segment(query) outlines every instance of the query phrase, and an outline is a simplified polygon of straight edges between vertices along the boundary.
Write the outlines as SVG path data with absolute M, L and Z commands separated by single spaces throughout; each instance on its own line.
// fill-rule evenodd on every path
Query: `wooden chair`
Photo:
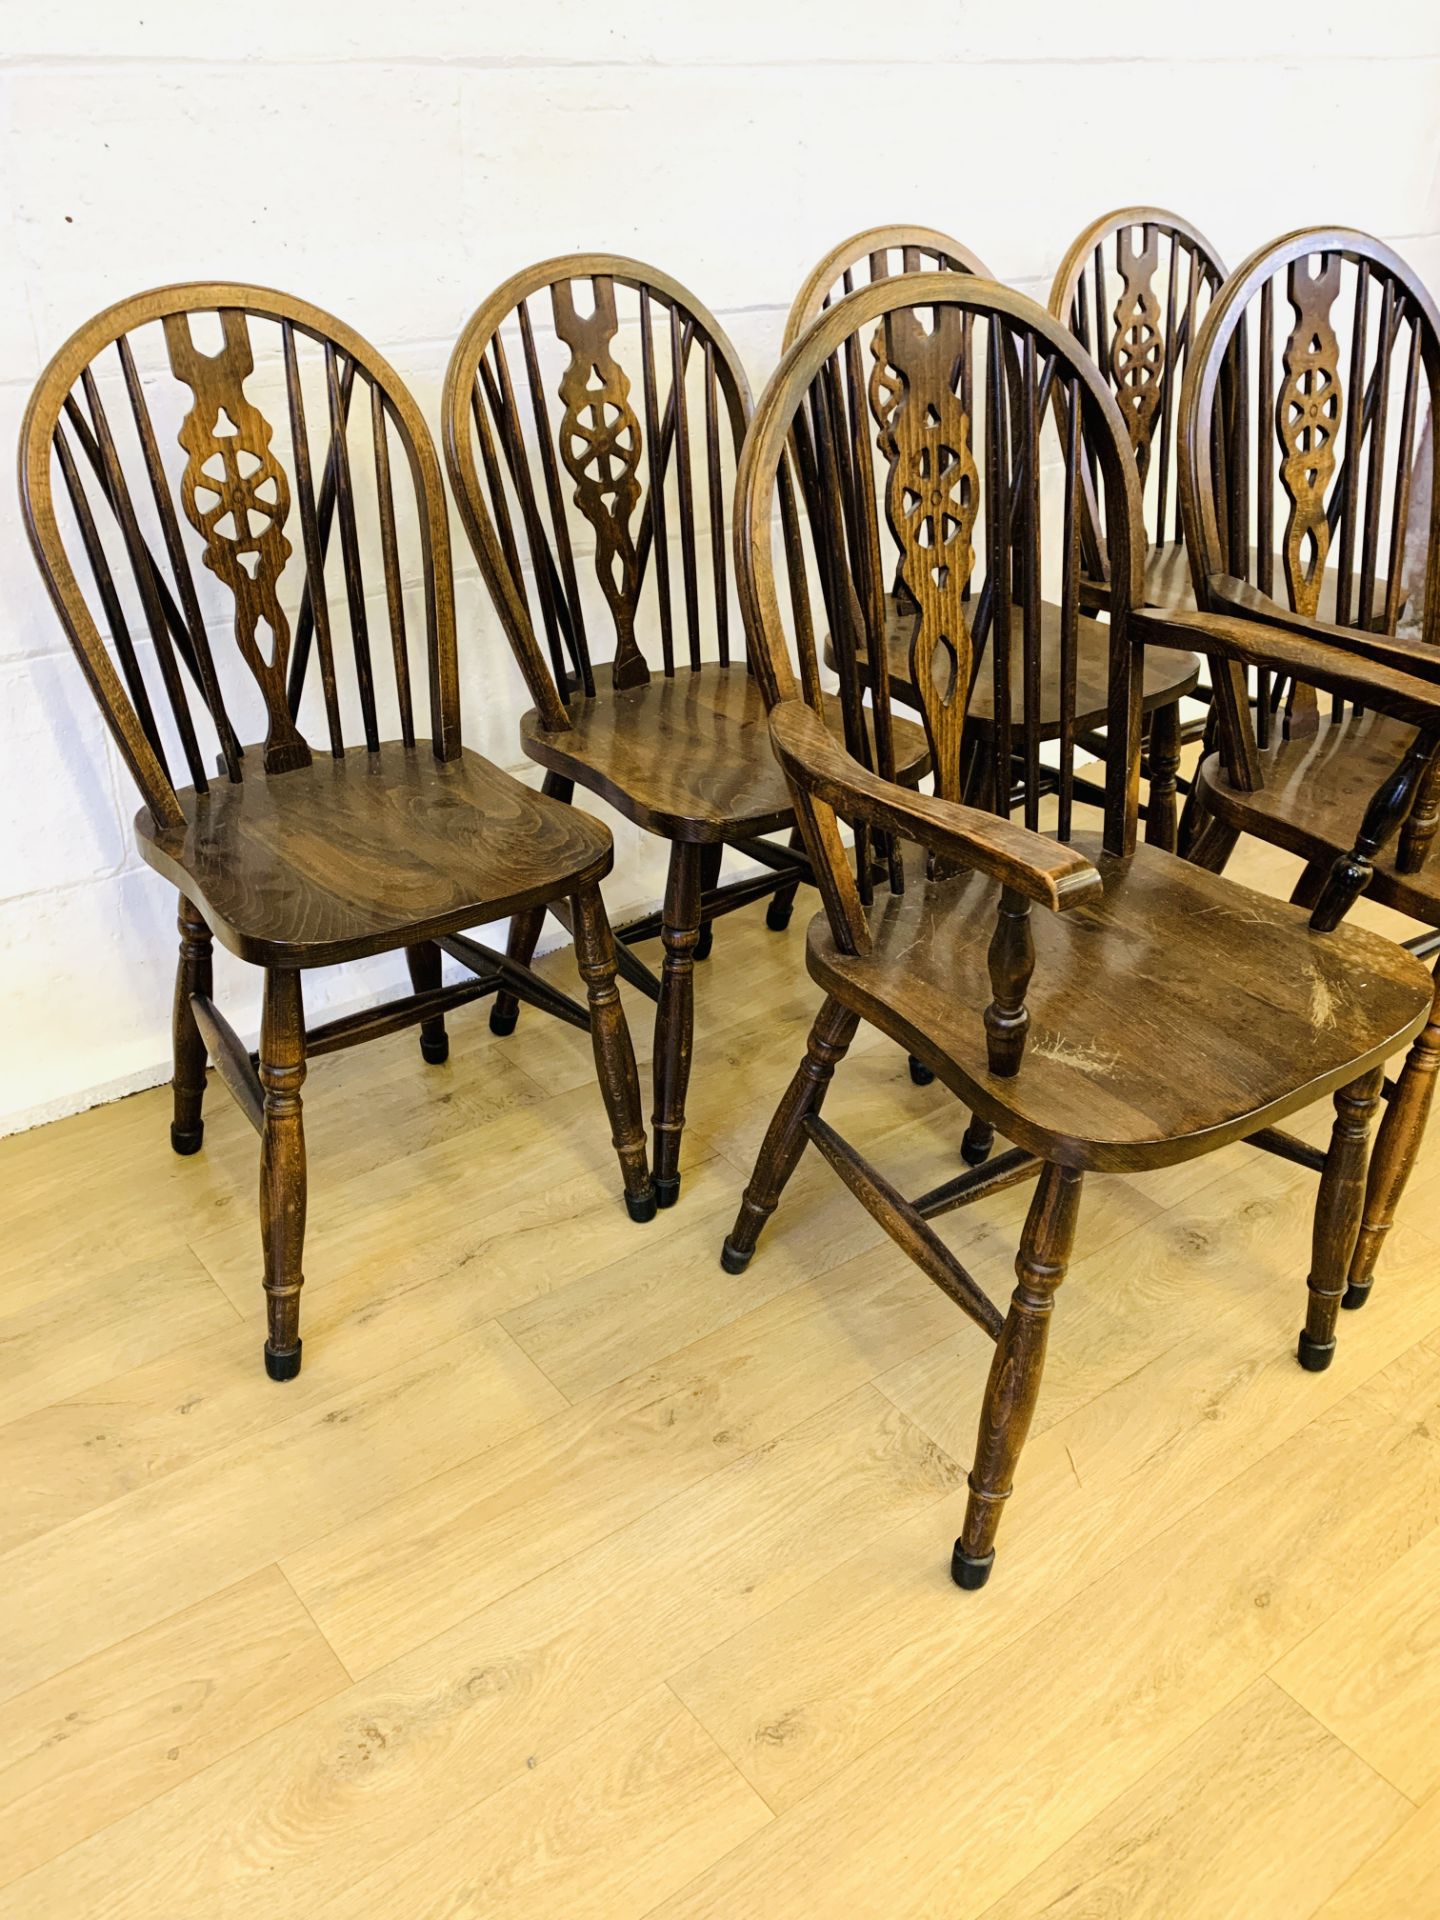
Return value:
M 968 276 L 926 274 L 879 280 L 828 309 L 787 355 L 758 405 L 737 486 L 737 566 L 746 630 L 826 909 L 810 928 L 806 963 L 824 994 L 804 1059 L 777 1107 L 721 1258 L 727 1272 L 743 1270 L 806 1144 L 812 1142 L 887 1233 L 996 1342 L 953 1577 L 968 1588 L 988 1578 L 998 1521 L 1035 1404 L 1054 1294 L 1065 1274 L 1086 1170 L 1163 1167 L 1241 1138 L 1290 1158 L 1303 1150 L 1277 1123 L 1322 1095 L 1334 1095 L 1337 1119 L 1322 1173 L 1301 1362 L 1328 1365 L 1358 1214 L 1368 1124 L 1386 1059 L 1424 1024 L 1431 996 L 1424 968 L 1389 942 L 1355 928 L 1316 934 L 1302 913 L 1137 841 L 1142 621 L 1169 646 L 1183 645 L 1161 615 L 1141 616 L 1145 543 L 1136 464 L 1110 387 L 1069 332 L 1027 297 Z M 988 1164 L 908 1201 L 821 1117 L 826 1091 L 862 1018 L 922 1058 L 956 1095 L 1015 1144 Z M 904 581 L 919 607 L 911 663 L 937 772 L 934 798 L 905 791 L 886 766 L 883 676 L 874 684 L 875 771 L 849 753 L 819 708 L 814 635 L 848 595 L 876 646 L 886 623 L 880 517 L 900 540 Z M 1026 782 L 1023 822 L 1009 817 L 1008 724 L 989 736 L 991 811 L 964 804 L 974 738 L 964 729 L 979 606 L 992 605 L 998 638 L 1018 626 L 1021 645 L 987 648 L 993 710 L 1003 718 L 1026 688 L 1024 754 L 1032 773 L 1040 748 L 1037 702 L 1048 635 L 1040 610 L 1047 557 L 1059 578 L 1061 723 L 1055 834 L 1043 834 L 1036 782 Z M 1110 687 L 1103 832 L 1078 832 L 1074 822 L 1075 678 L 1082 583 L 1081 493 L 1090 460 L 1106 511 L 1110 573 Z M 929 1223 L 945 1211 L 1036 1177 L 1008 1313 L 991 1301 Z M 838 830 L 844 820 L 891 852 L 891 882 L 866 911 Z M 893 396 L 878 464 L 864 417 L 863 357 L 877 323 Z M 814 464 L 816 509 L 801 523 L 786 470 L 792 457 Z M 1046 513 L 1038 481 L 1044 439 L 1058 452 L 1064 481 Z M 819 580 L 826 605 L 813 609 L 807 578 Z M 1329 1019 L 1313 1020 L 1316 993 L 1327 996 Z M 1015 405 L 1007 370 L 1021 370 Z
M 1198 770 L 1195 792 L 1202 822 L 1190 856 L 1218 873 L 1243 831 L 1298 854 L 1307 864 L 1293 895 L 1319 927 L 1335 927 L 1361 891 L 1432 929 L 1440 928 L 1440 875 L 1432 845 L 1440 812 L 1440 490 L 1433 487 L 1440 449 L 1431 439 L 1428 551 L 1407 561 L 1406 538 L 1416 437 L 1425 404 L 1440 402 L 1440 320 L 1423 283 L 1388 246 L 1354 231 L 1313 229 L 1289 235 L 1252 255 L 1226 284 L 1200 331 L 1181 402 L 1185 526 L 1203 606 L 1226 618 L 1235 641 L 1219 687 L 1221 740 Z M 1344 1305 L 1359 1308 L 1368 1296 L 1379 1252 L 1419 1147 L 1440 1063 L 1440 1010 L 1435 1010 L 1386 1098 Z M 1396 707 L 1362 677 L 1384 666 L 1431 689 L 1430 710 Z M 1253 715 L 1245 669 L 1255 631 L 1271 653 L 1283 635 L 1285 673 L 1257 668 Z M 1410 572 L 1425 578 L 1418 639 L 1395 637 Z M 1409 944 L 1426 952 L 1435 946 L 1433 931 Z
M 174 1151 L 189 1155 L 201 1148 L 207 1053 L 261 1139 L 260 1206 L 268 1316 L 265 1369 L 277 1381 L 298 1374 L 306 1174 L 301 1093 L 308 1058 L 416 1023 L 427 1062 L 447 1058 L 446 1012 L 502 989 L 590 1030 L 631 1217 L 654 1216 L 634 1057 L 616 986 L 616 957 L 598 885 L 613 863 L 610 835 L 597 821 L 545 799 L 463 746 L 445 493 L 434 448 L 415 402 L 385 360 L 343 323 L 290 295 L 238 284 L 165 287 L 118 303 L 81 327 L 43 372 L 23 423 L 20 483 L 29 538 L 60 619 L 144 803 L 135 820 L 141 855 L 179 889 L 180 950 L 174 1002 Z M 532 911 L 558 896 L 569 899 L 589 1012 L 519 965 L 463 936 L 462 928 Z M 304 970 L 403 949 L 415 991 L 408 998 L 306 1029 Z M 212 937 L 265 972 L 259 1057 L 250 1053 L 213 1000 Z M 410 629 L 422 624 L 429 714 L 412 693 Z M 463 962 L 475 978 L 442 986 L 442 950 Z M 322 420 L 323 476 L 310 449 Z M 313 653 L 320 685 L 304 684 Z
M 750 417 L 750 395 L 741 365 L 718 323 L 686 289 L 656 269 L 613 255 L 583 254 L 545 261 L 511 277 L 484 302 L 464 328 L 447 367 L 443 404 L 447 463 L 460 510 L 534 705 L 521 722 L 522 746 L 546 771 L 545 792 L 567 801 L 577 784 L 601 795 L 627 819 L 671 843 L 663 912 L 619 929 L 624 972 L 656 999 L 654 1145 L 656 1194 L 661 1207 L 676 1201 L 693 1031 L 693 961 L 709 952 L 709 924 L 720 915 L 772 895 L 771 926 L 786 925 L 796 886 L 810 875 L 804 851 L 776 846 L 763 837 L 794 824 L 789 792 L 769 745 L 763 702 L 746 663 L 732 660 L 732 617 L 725 520 L 730 478 Z M 545 908 L 513 922 L 508 955 L 522 965 L 533 950 Z M 721 887 L 720 862 L 729 845 L 767 871 Z M 659 982 L 625 948 L 659 932 L 665 953 Z M 904 746 L 914 774 L 925 767 L 924 735 L 911 727 Z M 496 1002 L 494 1030 L 513 1026 L 514 1002 Z M 591 545 L 593 586 L 583 593 L 584 543 Z M 614 655 L 597 665 L 591 642 Z
M 988 267 L 959 242 L 932 229 L 897 227 L 874 228 L 838 245 L 819 262 L 798 292 L 787 321 L 785 343 L 790 346 L 834 298 L 899 271 L 912 272 L 931 262 L 939 268 L 991 278 Z M 1176 654 L 1159 653 L 1147 661 L 1141 691 L 1151 737 L 1146 838 L 1173 848 L 1176 834 L 1176 779 L 1180 755 L 1179 700 L 1195 688 L 1199 663 Z M 1082 614 L 1078 629 L 1074 717 L 1084 746 L 1103 757 L 1106 747 L 1101 736 L 1108 695 L 1108 635 L 1102 622 Z M 922 703 L 908 668 L 917 611 L 898 570 L 887 599 L 886 651 L 892 700 L 917 711 Z M 1043 600 L 1040 614 L 1046 633 L 1039 692 L 1041 742 L 1048 745 L 1059 737 L 1062 694 L 1056 676 L 1061 608 L 1051 600 Z M 988 676 L 979 677 L 966 724 L 985 735 L 993 728 Z M 866 395 L 878 433 L 884 438 L 884 410 L 894 399 L 877 365 Z M 1017 755 L 1023 743 L 1024 690 L 1017 672 L 1018 701 L 1011 721 Z M 1100 793 L 1081 777 L 1075 796 L 1099 802 Z M 1039 776 L 1044 786 L 1053 786 L 1053 773 L 1043 762 Z M 1090 594 L 1090 611 L 1103 604 L 1103 593 Z M 834 644 L 826 644 L 826 663 L 835 666 Z M 981 751 L 974 764 L 986 766 L 989 755 Z M 983 624 L 976 637 L 983 651 Z

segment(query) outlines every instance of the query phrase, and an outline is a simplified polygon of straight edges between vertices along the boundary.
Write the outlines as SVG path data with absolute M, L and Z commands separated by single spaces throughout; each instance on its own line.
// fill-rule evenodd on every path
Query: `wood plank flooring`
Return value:
M 0 1144 L 8 1230 L 0 1261 L 0 1920 L 450 1920 L 682 1920 L 1137 1917 L 1418 1920 L 1440 1912 L 1440 1135 L 1428 1142 L 1367 1310 L 1343 1317 L 1335 1366 L 1315 1377 L 1296 1366 L 1314 1176 L 1241 1146 L 1155 1177 L 1090 1181 L 1041 1401 L 988 1589 L 963 1596 L 947 1578 L 989 1348 L 809 1155 L 746 1275 L 722 1274 L 718 1246 L 817 1001 L 802 969 L 805 911 L 778 937 L 754 910 L 723 921 L 698 981 L 697 1043 L 681 1205 L 641 1229 L 625 1218 L 584 1038 L 527 1010 L 512 1038 L 492 1040 L 482 1006 L 453 1016 L 451 1062 L 427 1069 L 411 1033 L 314 1063 L 305 1092 L 311 1183 L 303 1375 L 282 1388 L 263 1378 L 254 1135 L 215 1086 L 202 1156 L 171 1156 L 163 1088 Z M 953 1173 L 965 1117 L 940 1087 L 914 1088 L 896 1049 L 863 1029 L 826 1111 L 908 1191 Z M 1016 1189 L 943 1224 L 981 1282 L 1003 1299 L 1028 1192 Z M 1232 871 L 1272 891 L 1288 890 L 1295 864 L 1246 844 Z M 627 995 L 642 1063 L 649 1063 L 649 1006 Z M 574 992 L 565 952 L 544 964 Z M 1297 1124 L 1323 1140 L 1328 1112 Z

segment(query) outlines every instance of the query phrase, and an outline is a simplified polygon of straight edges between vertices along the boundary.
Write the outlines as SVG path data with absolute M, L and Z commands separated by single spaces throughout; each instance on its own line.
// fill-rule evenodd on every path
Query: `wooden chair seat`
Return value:
M 1075 725 L 1082 730 L 1104 725 L 1109 689 L 1109 629 L 1096 619 L 1081 617 L 1077 625 Z M 1061 720 L 1061 607 L 1047 600 L 1041 604 L 1041 739 L 1059 738 Z M 1200 663 L 1195 655 L 1150 650 L 1145 659 L 1142 696 L 1145 711 L 1171 704 L 1196 687 Z M 910 651 L 917 615 L 887 595 L 886 647 L 892 700 L 915 707 L 916 697 L 910 670 Z M 993 723 L 993 674 L 983 661 L 966 714 L 967 723 L 988 732 Z M 1022 664 L 1023 638 L 1018 620 L 1012 619 L 1011 647 L 1012 729 L 1023 727 L 1025 704 Z M 826 635 L 825 664 L 836 669 L 832 638 Z
M 793 824 L 793 800 L 770 745 L 764 701 L 756 683 L 743 666 L 706 665 L 671 676 L 655 675 L 647 684 L 623 690 L 598 689 L 594 697 L 572 700 L 570 730 L 547 731 L 533 709 L 521 719 L 521 740 L 527 754 L 546 769 L 602 796 L 630 821 L 673 841 L 710 844 L 768 833 Z M 913 784 L 928 769 L 929 753 L 922 728 L 898 718 L 895 723 L 897 775 Z M 839 701 L 827 699 L 827 719 L 840 728 Z
M 863 956 L 842 953 L 821 916 L 809 928 L 808 968 L 827 993 L 889 1034 L 1017 1145 L 1061 1164 L 1084 1169 L 1158 1167 L 1196 1156 L 1292 1113 L 1351 1081 L 1400 1047 L 1428 1013 L 1433 987 L 1424 965 L 1381 936 L 1351 926 L 1323 936 L 1310 932 L 1303 910 L 1239 887 L 1142 843 L 1128 859 L 1105 853 L 1100 836 L 1076 834 L 1070 844 L 1094 862 L 1104 881 L 1103 897 L 1065 913 L 1032 915 L 1036 962 L 1028 993 L 1030 1023 L 1023 1069 L 1000 1079 L 987 1070 L 986 1032 L 978 1011 L 992 995 L 986 960 L 1001 888 L 978 871 L 927 884 L 919 859 L 908 869 L 906 892 L 877 901 L 869 916 L 873 947 Z
M 1414 737 L 1414 729 L 1369 710 L 1357 716 L 1351 711 L 1338 723 L 1323 715 L 1315 735 L 1276 742 L 1260 752 L 1263 785 L 1249 793 L 1231 784 L 1219 754 L 1208 755 L 1198 770 L 1199 791 L 1205 810 L 1239 831 L 1253 833 L 1309 860 L 1330 860 L 1349 851 L 1355 840 L 1356 826 L 1381 782 L 1396 769 Z M 1376 852 L 1367 893 L 1381 903 L 1431 925 L 1440 925 L 1440 866 L 1431 858 L 1417 873 L 1396 872 L 1396 857 L 1402 843 L 1397 837 Z
M 261 780 L 216 783 L 203 795 L 188 787 L 176 795 L 187 818 L 183 827 L 158 829 L 147 807 L 136 816 L 142 855 L 194 901 L 221 942 L 246 961 L 267 966 L 330 965 L 491 921 L 592 884 L 609 872 L 613 855 L 610 834 L 598 821 L 529 788 L 467 748 L 449 762 L 391 741 L 374 753 L 353 750 L 340 759 L 318 754 L 311 765 Z

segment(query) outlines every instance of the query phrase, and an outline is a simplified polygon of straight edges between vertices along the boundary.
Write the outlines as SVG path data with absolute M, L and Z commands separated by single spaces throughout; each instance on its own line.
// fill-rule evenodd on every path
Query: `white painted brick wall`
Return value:
M 904 218 L 954 230 L 1002 275 L 1041 297 L 1068 239 L 1093 215 L 1129 200 L 1173 205 L 1193 218 L 1231 260 L 1291 225 L 1351 221 L 1391 240 L 1440 291 L 1440 11 L 1431 0 L 1314 0 L 1304 9 L 1270 0 L 1122 9 L 1055 0 L 917 0 L 888 14 L 858 0 L 735 0 L 716 8 L 624 0 L 497 7 L 472 0 L 301 0 L 218 10 L 186 0 L 0 0 L 0 442 L 13 447 L 29 387 L 50 353 L 82 319 L 119 296 L 171 279 L 226 277 L 282 285 L 346 317 L 398 365 L 433 421 L 448 348 L 467 314 L 501 277 L 535 257 L 582 247 L 634 252 L 669 269 L 721 315 L 759 389 L 796 284 L 829 243 L 864 224 Z M 135 859 L 129 823 L 136 804 L 44 597 L 7 482 L 0 515 L 0 1132 L 167 1076 L 174 895 Z M 511 763 L 522 690 L 457 525 L 455 547 L 467 687 L 485 688 L 489 711 L 466 702 L 471 742 Z M 609 899 L 616 913 L 657 898 L 664 852 L 615 821 L 618 859 Z M 387 960 L 325 976 L 312 1004 L 349 1005 L 399 981 Z M 219 987 L 243 1032 L 255 1027 L 255 976 L 219 956 Z

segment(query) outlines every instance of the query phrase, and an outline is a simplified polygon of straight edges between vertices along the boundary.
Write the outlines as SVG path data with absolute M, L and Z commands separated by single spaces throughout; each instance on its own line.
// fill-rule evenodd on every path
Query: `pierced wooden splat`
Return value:
M 576 486 L 574 501 L 596 534 L 596 573 L 615 623 L 617 644 L 611 679 L 617 689 L 648 684 L 650 674 L 635 638 L 635 609 L 640 571 L 630 524 L 642 491 L 638 475 L 642 452 L 641 425 L 629 401 L 630 381 L 610 352 L 618 327 L 613 279 L 593 278 L 594 308 L 588 317 L 577 314 L 571 281 L 557 281 L 550 290 L 557 333 L 571 351 L 571 359 L 558 387 L 565 411 L 558 438 L 562 459 Z
M 1138 230 L 1127 229 L 1118 237 L 1117 260 L 1123 286 L 1114 310 L 1114 329 L 1110 352 L 1110 372 L 1143 485 L 1149 467 L 1152 431 L 1163 388 L 1167 346 L 1161 325 L 1161 305 L 1152 285 L 1159 262 L 1159 229 L 1148 224 Z
M 1342 259 L 1338 253 L 1320 256 L 1319 270 L 1311 276 L 1308 262 L 1293 261 L 1287 274 L 1287 294 L 1296 318 L 1282 354 L 1285 377 L 1276 404 L 1275 423 L 1283 454 L 1279 476 L 1291 503 L 1283 543 L 1285 573 L 1294 610 L 1310 619 L 1317 613 L 1331 537 L 1326 498 L 1336 467 L 1336 448 L 1344 405 L 1339 369 L 1339 348 L 1329 317 L 1340 288 Z
M 900 381 L 900 395 L 882 435 L 890 469 L 886 498 L 886 517 L 901 551 L 900 576 L 919 613 L 911 645 L 910 669 L 932 751 L 938 793 L 947 800 L 960 798 L 962 737 L 971 676 L 972 643 L 963 600 L 975 563 L 972 537 L 979 506 L 979 475 L 971 447 L 971 422 L 956 389 L 963 344 L 964 315 L 956 307 L 935 308 L 933 331 L 926 333 L 915 309 L 900 309 L 885 316 L 883 356 Z
M 271 773 L 310 765 L 310 751 L 289 713 L 286 676 L 291 630 L 278 598 L 278 583 L 292 550 L 283 530 L 290 503 L 288 481 L 271 451 L 272 427 L 244 394 L 244 383 L 255 368 L 245 315 L 233 309 L 220 312 L 224 346 L 214 355 L 203 354 L 194 344 L 187 314 L 167 314 L 162 323 L 172 371 L 195 395 L 178 437 L 188 459 L 181 481 L 181 499 L 188 519 L 205 540 L 204 562 L 235 598 L 235 640 L 265 699 L 268 721 L 263 765 Z M 268 659 L 257 634 L 262 622 L 271 632 Z

